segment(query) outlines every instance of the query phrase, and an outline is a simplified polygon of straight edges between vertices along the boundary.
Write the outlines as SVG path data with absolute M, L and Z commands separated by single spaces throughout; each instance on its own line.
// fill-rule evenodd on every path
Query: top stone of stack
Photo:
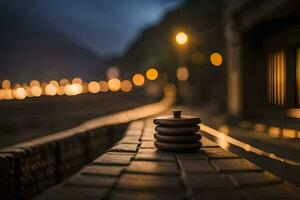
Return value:
M 201 119 L 193 116 L 184 116 L 186 115 L 181 116 L 181 111 L 175 110 L 177 111 L 173 111 L 173 116 L 164 116 L 154 119 L 153 123 L 160 126 L 169 127 L 173 127 L 188 126 L 192 126 L 201 123 Z

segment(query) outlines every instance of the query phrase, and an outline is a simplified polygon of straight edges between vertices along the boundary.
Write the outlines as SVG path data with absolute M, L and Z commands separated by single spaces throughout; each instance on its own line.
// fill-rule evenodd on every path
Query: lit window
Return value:
M 268 57 L 268 73 L 267 77 L 268 85 L 267 97 L 270 104 L 277 106 L 283 106 L 285 101 L 286 91 L 286 56 L 284 52 L 285 51 L 280 51 L 272 53 Z

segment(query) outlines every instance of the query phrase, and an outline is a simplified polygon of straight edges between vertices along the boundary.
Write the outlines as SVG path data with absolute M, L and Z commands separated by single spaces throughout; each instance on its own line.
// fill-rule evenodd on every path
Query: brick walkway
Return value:
M 77 174 L 55 187 L 49 189 L 36 199 L 149 199 L 199 199 L 203 200 L 208 199 L 228 199 L 232 200 L 237 199 L 300 199 L 300 192 L 299 188 L 266 171 L 258 166 L 230 152 L 226 151 L 213 142 L 202 137 L 203 149 L 197 153 L 170 153 L 157 151 L 153 144 L 154 125 L 151 118 L 143 121 L 137 121 L 130 124 L 123 138 L 113 147 L 84 168 Z

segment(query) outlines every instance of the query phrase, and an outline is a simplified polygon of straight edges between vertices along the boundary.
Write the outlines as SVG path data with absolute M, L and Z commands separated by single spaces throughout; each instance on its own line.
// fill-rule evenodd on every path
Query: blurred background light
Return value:
M 35 97 L 40 97 L 42 93 L 42 88 L 41 90 L 40 86 L 34 85 L 31 87 L 31 94 Z
M 177 33 L 175 39 L 176 41 L 179 45 L 183 45 L 187 43 L 188 39 L 188 38 L 187 34 L 183 32 L 178 32 L 180 33 Z
M 77 77 L 73 79 L 72 82 L 73 83 L 77 83 L 82 84 L 82 82 L 83 82 L 81 78 Z
M 215 52 L 211 54 L 210 59 L 211 64 L 215 66 L 219 66 L 222 65 L 223 61 L 222 55 L 220 53 L 216 52 Z
M 5 89 L 9 89 L 11 86 L 11 84 L 9 80 L 3 80 L 2 83 L 2 88 Z
M 65 86 L 68 84 L 70 84 L 69 80 L 65 79 L 61 79 L 59 83 L 60 85 Z
M 121 90 L 124 92 L 130 92 L 132 89 L 132 83 L 128 80 L 123 80 L 121 83 Z
M 120 80 L 115 78 L 111 79 L 108 81 L 108 87 L 111 91 L 115 92 L 119 90 L 120 90 L 121 84 Z
M 21 100 L 25 98 L 26 98 L 26 91 L 23 87 L 19 87 L 14 90 L 15 98 Z
M 120 72 L 118 68 L 119 67 L 113 66 L 109 68 L 108 68 L 107 73 L 107 77 L 108 81 L 110 79 L 116 78 L 119 78 L 120 74 Z
M 55 96 L 57 93 L 57 87 L 56 86 L 51 84 L 47 84 L 45 87 L 45 94 L 49 96 Z
M 95 81 L 91 81 L 88 85 L 88 91 L 91 93 L 98 93 L 100 91 L 100 87 L 99 83 Z
M 138 86 L 142 86 L 144 84 L 145 80 L 144 76 L 141 74 L 135 74 L 132 79 L 132 80 L 134 84 L 134 85 Z
M 152 80 L 156 80 L 158 77 L 158 72 L 155 68 L 151 68 L 147 70 L 146 75 L 147 79 Z
M 106 92 L 110 89 L 108 89 L 108 85 L 106 81 L 99 81 L 100 89 L 101 92 Z
M 176 75 L 178 79 L 178 80 L 183 81 L 187 81 L 189 77 L 189 70 L 185 67 L 179 67 L 176 71 Z

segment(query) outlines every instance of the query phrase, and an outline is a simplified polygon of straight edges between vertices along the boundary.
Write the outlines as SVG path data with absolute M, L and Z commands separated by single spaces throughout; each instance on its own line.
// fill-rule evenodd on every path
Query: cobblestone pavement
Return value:
M 299 188 L 263 169 L 251 162 L 223 149 L 213 142 L 204 137 L 202 139 L 203 147 L 198 153 L 172 153 L 157 151 L 153 144 L 154 138 L 153 139 L 154 128 L 152 118 L 142 121 L 136 121 L 130 124 L 123 138 L 114 146 L 91 163 L 83 168 L 80 172 L 68 179 L 59 185 L 49 189 L 36 198 L 40 199 L 108 199 L 170 199 L 174 200 L 179 199 L 228 199 L 232 200 L 237 199 L 300 199 L 300 192 Z

